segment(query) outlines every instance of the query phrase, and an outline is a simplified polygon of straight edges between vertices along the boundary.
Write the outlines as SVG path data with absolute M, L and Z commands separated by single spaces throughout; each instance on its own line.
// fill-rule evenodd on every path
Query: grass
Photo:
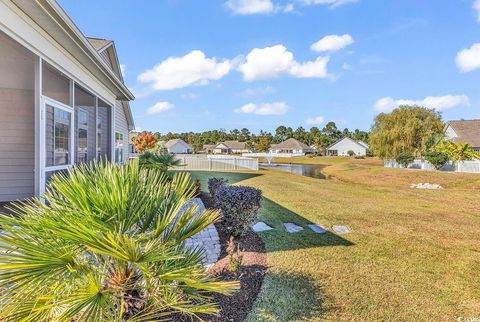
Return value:
M 459 317 L 476 317 L 480 311 L 480 233 L 479 199 L 480 175 L 454 174 L 396 169 L 384 169 L 377 160 L 327 160 L 331 165 L 323 170 L 336 180 L 320 180 L 273 170 L 261 170 L 258 176 L 235 174 L 220 174 L 236 183 L 253 186 L 263 190 L 265 198 L 259 218 L 277 229 L 261 234 L 267 246 L 269 269 L 260 295 L 248 321 L 335 320 L 348 321 L 355 320 L 436 321 L 453 320 Z M 286 234 L 281 224 L 288 221 L 304 226 L 314 222 L 330 229 L 333 224 L 347 225 L 353 233 L 339 236 L 332 233 L 317 235 L 307 229 L 299 234 Z M 444 184 L 445 190 L 429 190 L 409 189 L 410 183 L 427 182 Z M 212 173 L 198 173 L 193 175 L 206 179 Z

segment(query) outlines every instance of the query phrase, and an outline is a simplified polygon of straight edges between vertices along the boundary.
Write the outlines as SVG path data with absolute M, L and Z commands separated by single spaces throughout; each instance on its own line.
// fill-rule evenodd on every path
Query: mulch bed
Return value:
M 221 220 L 215 224 L 220 238 L 221 248 L 221 253 L 218 262 L 208 271 L 212 274 L 225 281 L 234 280 L 240 282 L 241 288 L 231 296 L 214 295 L 215 301 L 220 305 L 220 315 L 217 317 L 204 317 L 208 321 L 221 321 L 238 322 L 242 321 L 247 317 L 253 306 L 261 288 L 264 277 L 266 273 L 267 265 L 265 246 L 262 239 L 252 230 L 248 232 L 243 236 L 236 238 L 235 242 L 239 250 L 242 257 L 241 265 L 236 272 L 229 271 L 229 257 L 227 254 L 227 248 L 229 236 Z M 207 208 L 212 208 L 212 203 L 208 194 L 202 193 L 200 197 Z

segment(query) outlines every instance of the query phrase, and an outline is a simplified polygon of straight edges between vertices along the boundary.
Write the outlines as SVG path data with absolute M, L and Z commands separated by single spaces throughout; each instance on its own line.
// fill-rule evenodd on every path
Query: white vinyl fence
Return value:
M 231 156 L 192 156 L 180 155 L 176 157 L 181 160 L 182 165 L 174 168 L 176 170 L 201 171 L 225 171 L 248 170 L 259 170 L 258 160 L 256 159 Z
M 461 161 L 454 163 L 456 164 L 448 163 L 439 170 L 444 171 L 456 172 L 473 173 L 480 173 L 480 160 L 475 161 Z M 425 160 L 415 160 L 409 164 L 407 168 L 412 169 L 435 170 L 435 167 L 429 162 Z M 384 160 L 384 166 L 391 168 L 402 168 L 404 167 L 394 160 Z
M 275 157 L 289 158 L 299 156 L 303 156 L 306 154 L 304 153 L 272 153 L 260 152 L 258 153 L 243 153 L 242 156 L 245 157 L 272 157 L 276 158 Z

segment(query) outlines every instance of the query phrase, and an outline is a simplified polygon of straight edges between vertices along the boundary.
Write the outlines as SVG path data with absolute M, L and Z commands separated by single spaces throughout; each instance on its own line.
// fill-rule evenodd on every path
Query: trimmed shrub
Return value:
M 237 236 L 243 235 L 247 231 L 249 226 L 253 223 L 261 206 L 262 192 L 259 190 L 254 188 L 242 186 L 232 186 L 222 185 L 216 192 L 216 197 L 215 201 L 216 207 L 222 211 L 223 218 L 227 229 L 232 235 Z
M 211 197 L 214 202 L 215 202 L 216 198 L 216 193 L 219 188 L 227 184 L 228 182 L 229 181 L 223 178 L 210 178 L 208 181 L 208 189 Z
M 353 150 L 349 150 L 348 152 L 347 150 L 347 154 L 351 157 L 355 155 L 353 154 L 355 154 Z
M 438 170 L 441 168 L 448 162 L 449 158 L 447 154 L 439 152 L 433 151 L 432 152 L 428 152 L 424 154 L 425 159 L 429 162 Z
M 401 152 L 403 153 L 399 153 L 395 159 L 397 163 L 398 163 L 404 167 L 407 168 L 409 164 L 413 162 L 414 161 L 414 157 L 412 153 L 408 152 Z

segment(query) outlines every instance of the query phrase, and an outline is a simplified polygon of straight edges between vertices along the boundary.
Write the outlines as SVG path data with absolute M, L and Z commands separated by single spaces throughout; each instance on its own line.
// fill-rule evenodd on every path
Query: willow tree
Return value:
M 443 132 L 443 124 L 440 113 L 433 110 L 418 106 L 400 106 L 388 114 L 382 113 L 375 118 L 370 135 L 370 149 L 378 156 L 382 158 L 392 158 L 403 152 L 408 152 L 418 155 L 428 150 Z

